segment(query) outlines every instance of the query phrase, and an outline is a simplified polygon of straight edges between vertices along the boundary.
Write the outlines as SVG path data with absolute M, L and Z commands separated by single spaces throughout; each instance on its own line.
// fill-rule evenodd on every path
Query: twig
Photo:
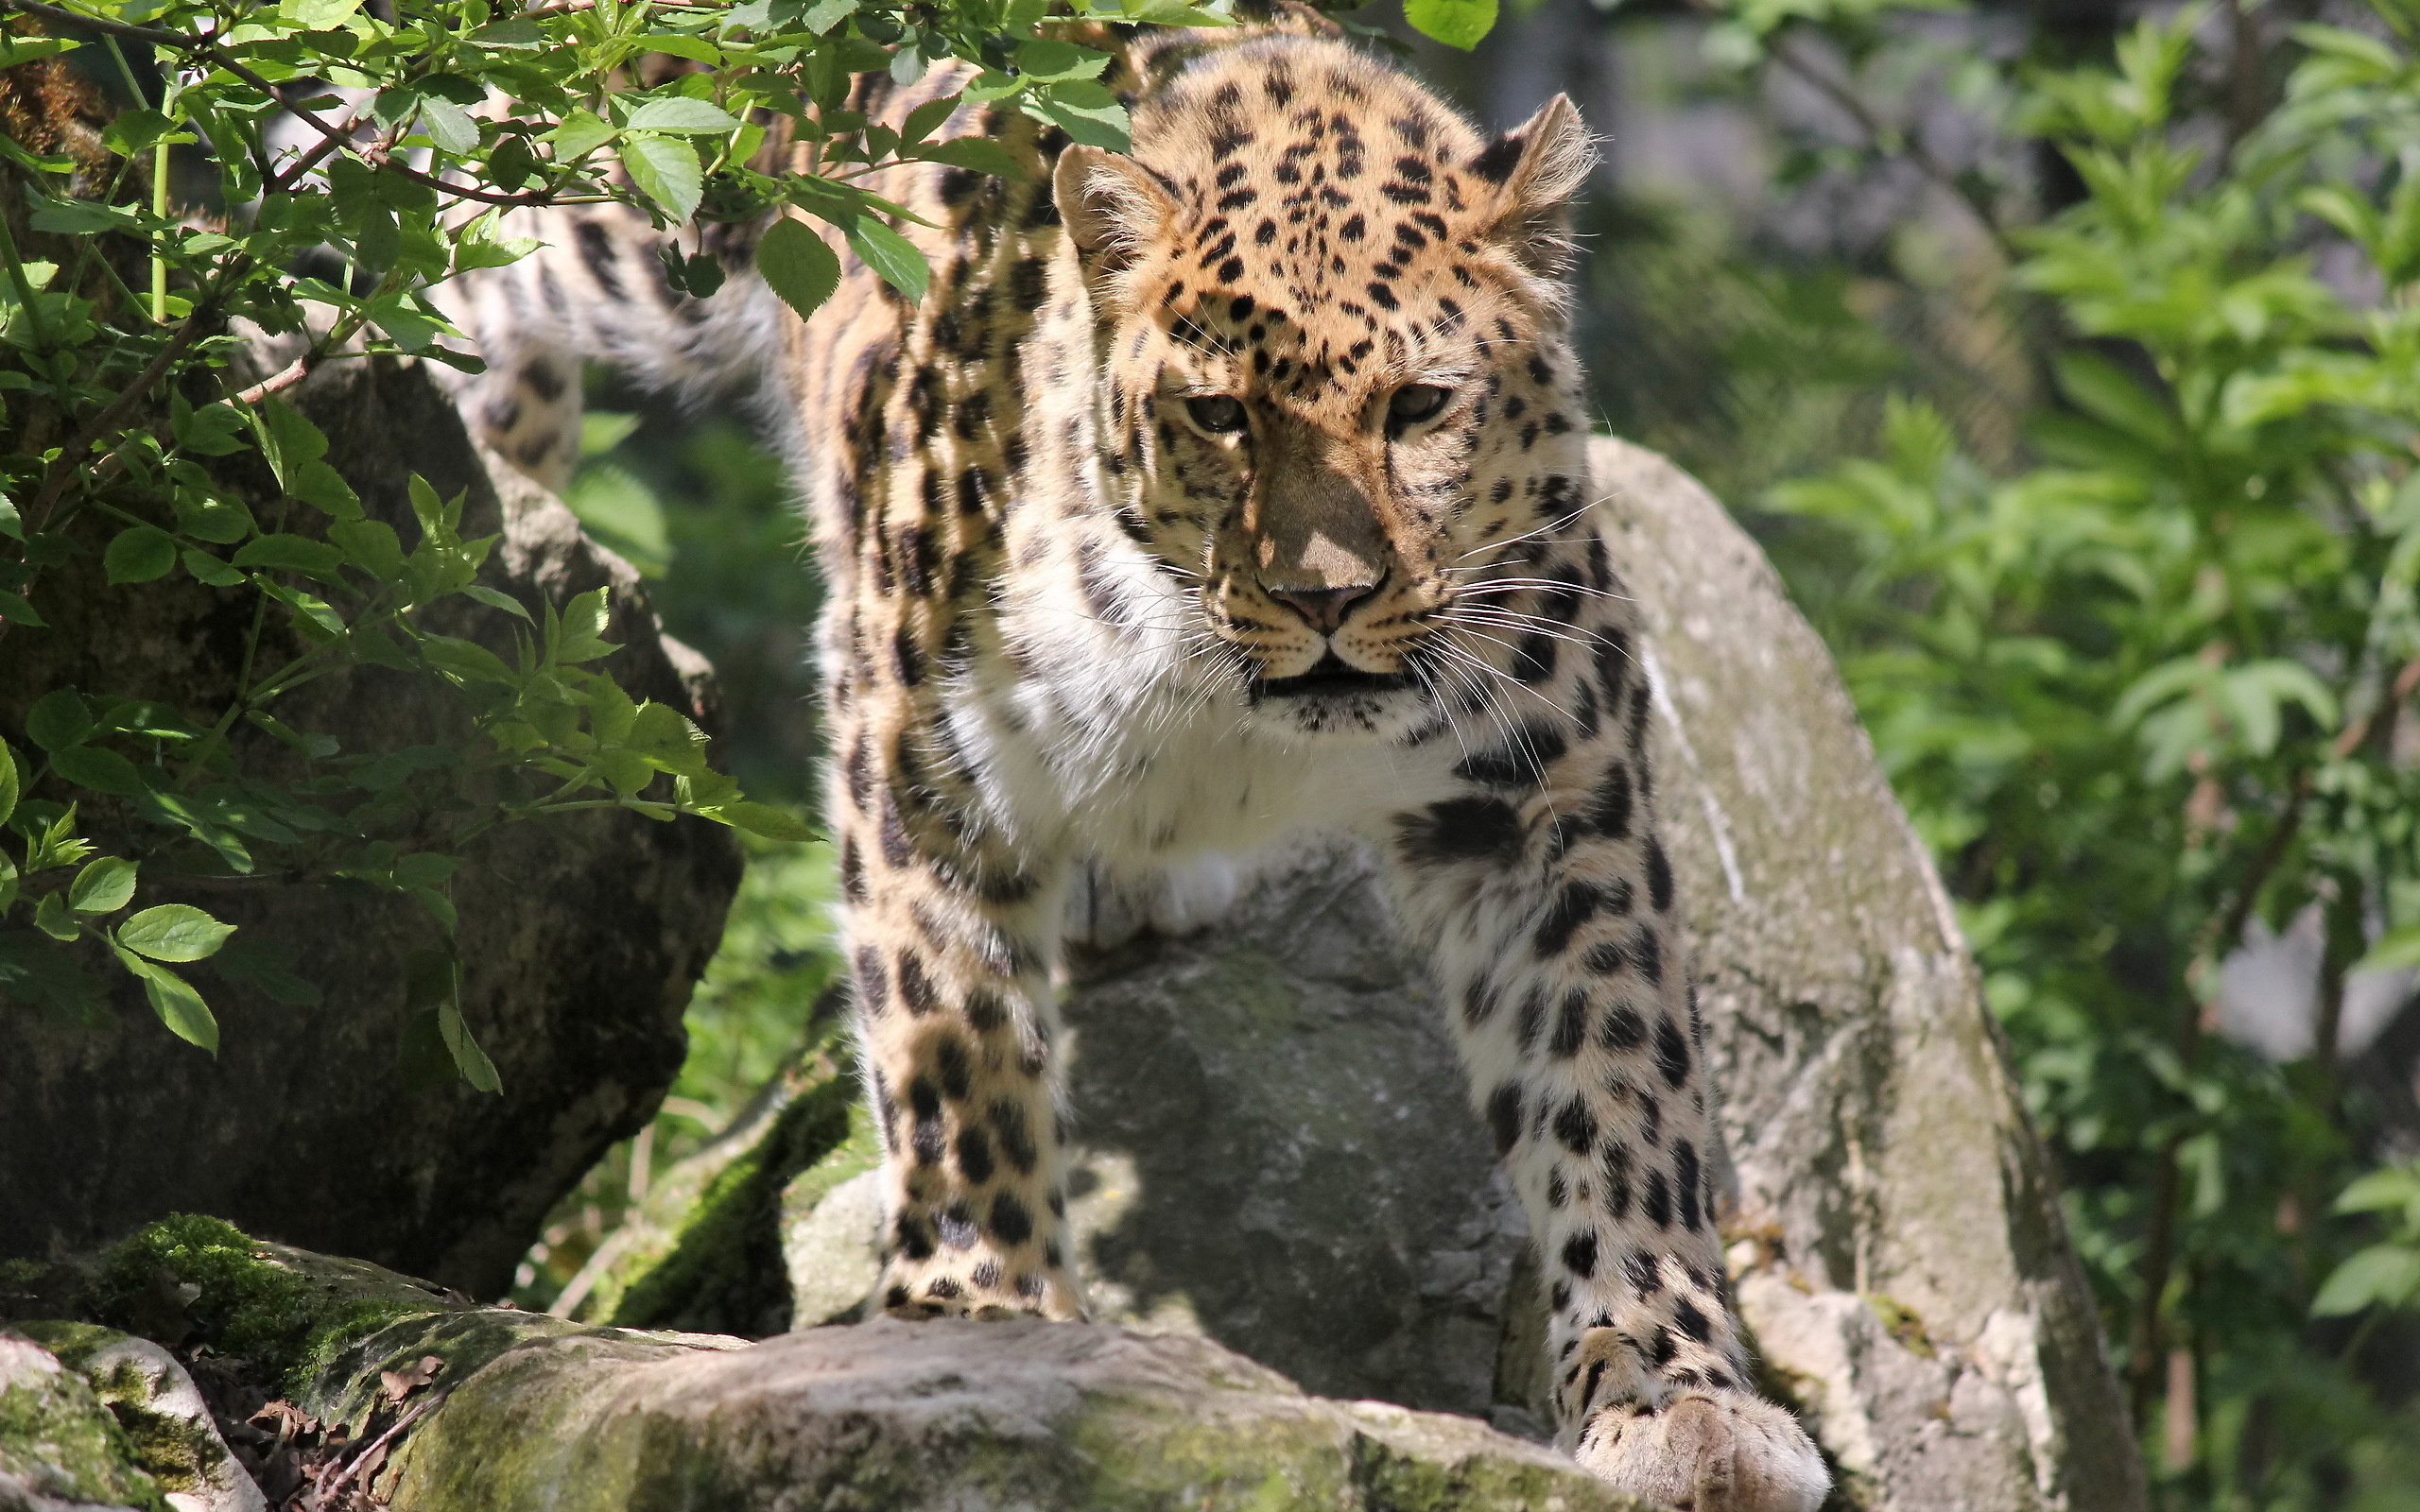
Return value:
M 344 1469 L 319 1492 L 321 1504 L 326 1505 L 349 1484 L 364 1463 L 446 1399 L 453 1389 L 450 1385 L 436 1391 L 402 1415 L 395 1424 L 352 1455 Z

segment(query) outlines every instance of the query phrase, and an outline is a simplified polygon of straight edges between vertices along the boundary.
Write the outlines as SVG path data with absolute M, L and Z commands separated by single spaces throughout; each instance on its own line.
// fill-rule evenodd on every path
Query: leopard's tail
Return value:
M 786 309 L 753 268 L 757 225 L 717 225 L 664 232 L 626 205 L 516 209 L 503 217 L 498 235 L 540 240 L 541 248 L 512 265 L 466 273 L 435 287 L 431 297 L 464 337 L 446 344 L 480 355 L 488 370 L 476 376 L 439 369 L 475 436 L 541 484 L 558 490 L 567 482 L 580 454 L 583 363 L 605 362 L 648 389 L 670 392 L 696 405 L 736 405 L 762 423 L 784 424 L 795 411 L 775 390 Z M 668 243 L 684 257 L 710 252 L 725 270 L 720 287 L 702 299 L 674 287 L 662 255 Z

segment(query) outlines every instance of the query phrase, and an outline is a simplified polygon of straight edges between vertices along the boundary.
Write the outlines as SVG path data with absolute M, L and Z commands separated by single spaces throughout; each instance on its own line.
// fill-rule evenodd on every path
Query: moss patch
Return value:
M 425 1288 L 424 1302 L 410 1295 L 415 1283 L 362 1264 L 354 1285 L 306 1277 L 285 1260 L 282 1247 L 264 1245 L 225 1221 L 201 1215 L 174 1214 L 141 1228 L 109 1251 L 81 1300 L 88 1315 L 131 1332 L 147 1333 L 170 1297 L 180 1302 L 202 1339 L 222 1353 L 248 1358 L 297 1394 L 346 1346 L 399 1319 L 443 1309 L 442 1294 Z M 361 1295 L 372 1288 L 403 1295 Z
M 695 1204 L 664 1259 L 631 1281 L 614 1304 L 610 1321 L 617 1326 L 763 1337 L 786 1330 L 790 1320 L 790 1293 L 781 1241 L 782 1194 L 792 1179 L 843 1143 L 851 1135 L 851 1108 L 859 1100 L 855 1077 L 840 1076 L 807 1091 L 784 1108 L 765 1137 L 718 1174 Z

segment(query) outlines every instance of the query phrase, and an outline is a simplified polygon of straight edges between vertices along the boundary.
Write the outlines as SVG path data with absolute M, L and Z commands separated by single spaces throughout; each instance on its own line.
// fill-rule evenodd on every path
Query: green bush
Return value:
M 2021 80 L 2014 126 L 2072 166 L 2082 197 L 2049 219 L 2010 231 L 2004 298 L 2025 309 L 2052 393 L 2026 418 L 2026 453 L 1996 473 L 1972 459 L 1936 409 L 1913 397 L 1888 405 L 1880 455 L 1773 489 L 1768 506 L 1801 523 L 1776 541 L 1792 589 L 1834 646 L 1892 778 L 1946 873 L 2014 1049 L 2031 1108 L 2066 1160 L 2071 1221 L 2173 1505 L 2405 1506 L 2420 1492 L 2420 1415 L 2374 1392 L 2347 1327 L 2310 1319 L 2411 1301 L 2410 1228 L 2356 1256 L 2358 1226 L 2327 1216 L 2368 1148 L 2366 1112 L 2340 1083 L 2338 1040 L 2348 972 L 2409 957 L 2410 932 L 2373 936 L 2420 917 L 2420 778 L 2410 753 L 2420 638 L 2420 6 L 2378 0 L 2355 26 L 2297 26 L 2281 88 L 2235 130 L 2214 129 L 2209 89 L 2231 62 L 2200 8 L 2127 31 L 2111 68 L 2045 69 Z M 2214 1034 L 2220 963 L 2256 918 L 2277 927 L 2315 908 L 2326 937 L 2313 1047 L 2282 1067 Z M 2350 1208 L 2406 1207 L 2409 1173 L 2355 1185 Z

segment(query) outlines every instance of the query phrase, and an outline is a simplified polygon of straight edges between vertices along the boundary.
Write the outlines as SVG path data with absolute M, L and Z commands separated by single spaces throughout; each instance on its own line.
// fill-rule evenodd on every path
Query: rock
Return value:
M 64 1366 L 81 1375 L 129 1435 L 139 1467 L 152 1477 L 175 1512 L 267 1512 L 267 1502 L 229 1449 L 197 1387 L 176 1357 L 157 1343 L 90 1324 L 41 1322 L 21 1325 L 17 1332 L 42 1346 Z
M 1397 943 L 1374 871 L 1357 852 L 1320 851 L 1248 898 L 1215 929 L 1171 942 L 1149 936 L 1080 963 L 1080 984 L 1066 1003 L 1072 1060 L 1071 1215 L 1098 1317 L 1205 1333 L 1320 1392 L 1479 1416 L 1526 1403 L 1499 1401 L 1495 1386 L 1504 1300 L 1528 1229 L 1517 1202 L 1467 1104 L 1466 1083 L 1434 996 Z M 1542 1432 L 1543 1421 L 1509 1413 L 1507 1426 Z
M 416 902 L 354 884 L 176 885 L 147 867 L 140 902 L 196 902 L 240 927 L 240 944 L 284 950 L 324 1002 L 289 1004 L 197 968 L 223 1028 L 216 1059 L 169 1036 L 122 973 L 99 1028 L 0 1010 L 0 1259 L 51 1260 L 96 1246 L 170 1210 L 216 1211 L 296 1244 L 375 1259 L 489 1297 L 501 1295 L 547 1210 L 610 1146 L 645 1125 L 683 1060 L 682 1010 L 715 944 L 739 872 L 736 850 L 719 826 L 598 812 L 498 828 L 474 843 L 455 885 L 466 1019 L 500 1069 L 504 1095 L 409 1083 L 396 1071 L 406 1024 L 402 959 L 438 936 Z M 418 369 L 381 359 L 333 363 L 292 397 L 330 436 L 329 460 L 357 490 L 369 513 L 417 540 L 406 489 L 416 471 L 446 496 L 465 492 L 464 535 L 503 534 L 482 580 L 531 606 L 610 585 L 612 667 L 632 692 L 707 714 L 697 660 L 662 636 L 629 567 L 588 544 L 562 505 L 500 466 L 493 479 L 447 401 Z M 156 698 L 209 724 L 228 706 L 251 602 L 177 576 L 130 590 L 102 580 L 100 520 L 84 521 L 86 555 L 44 575 L 38 597 L 51 628 L 11 627 L 0 662 L 0 730 L 19 745 L 26 706 L 54 686 Z M 396 674 L 369 669 L 323 679 L 278 701 L 279 717 L 360 750 L 461 742 L 460 715 L 441 699 L 399 696 Z M 270 521 L 283 507 L 256 457 L 219 458 L 221 479 Z M 511 650 L 507 616 L 461 600 L 438 627 Z M 110 799 L 83 805 L 103 834 L 130 833 Z M 285 749 L 240 724 L 248 759 L 274 765 Z M 263 657 L 299 649 L 280 615 L 271 619 Z
M 0 1512 L 111 1512 L 130 1507 L 155 1512 L 165 1506 L 158 1486 L 139 1466 L 133 1444 L 84 1379 L 29 1339 L 12 1331 L 0 1331 Z
M 2148 1503 L 2143 1468 L 2103 1348 L 2092 1298 L 2065 1230 L 2051 1162 L 2031 1127 L 1947 896 L 1880 770 L 1829 658 L 1755 545 L 1703 490 L 1654 454 L 1604 439 L 1591 457 L 1616 562 L 1643 610 L 1657 696 L 1658 808 L 1686 898 L 1737 1203 L 1726 1220 L 1741 1309 L 1772 1370 L 1806 1405 L 1851 1504 L 1873 1508 L 2134 1512 Z
M 397 1455 L 392 1480 L 380 1486 L 398 1512 L 683 1506 L 821 1508 L 833 1512 L 1143 1509 L 1172 1506 L 1595 1512 L 1637 1506 L 1551 1453 L 1459 1418 L 1305 1397 L 1283 1378 L 1201 1339 L 1036 1321 L 904 1323 L 889 1320 L 797 1332 L 731 1352 L 635 1338 L 566 1339 L 506 1354 L 464 1383 Z
M 182 1219 L 146 1228 L 111 1254 L 92 1295 L 105 1311 L 141 1276 L 190 1297 L 196 1341 L 286 1384 L 298 1411 L 345 1430 L 349 1470 L 376 1502 L 403 1512 L 510 1512 L 564 1507 L 769 1509 L 1106 1512 L 1162 1507 L 1318 1506 L 1342 1512 L 1635 1512 L 1639 1507 L 1553 1454 L 1464 1419 L 1306 1396 L 1285 1378 L 1202 1339 L 1044 1322 L 877 1322 L 805 1331 L 765 1341 L 582 1325 L 509 1309 L 467 1306 L 433 1286 L 370 1266 L 257 1243 L 212 1219 Z M 50 1487 L 49 1497 L 152 1507 L 122 1437 L 81 1381 L 26 1340 L 0 1335 L 0 1472 Z M 122 1340 L 78 1325 L 43 1325 L 43 1335 L 99 1361 Z M 14 1395 L 20 1377 L 35 1382 L 52 1418 L 78 1427 L 80 1438 L 39 1426 Z

